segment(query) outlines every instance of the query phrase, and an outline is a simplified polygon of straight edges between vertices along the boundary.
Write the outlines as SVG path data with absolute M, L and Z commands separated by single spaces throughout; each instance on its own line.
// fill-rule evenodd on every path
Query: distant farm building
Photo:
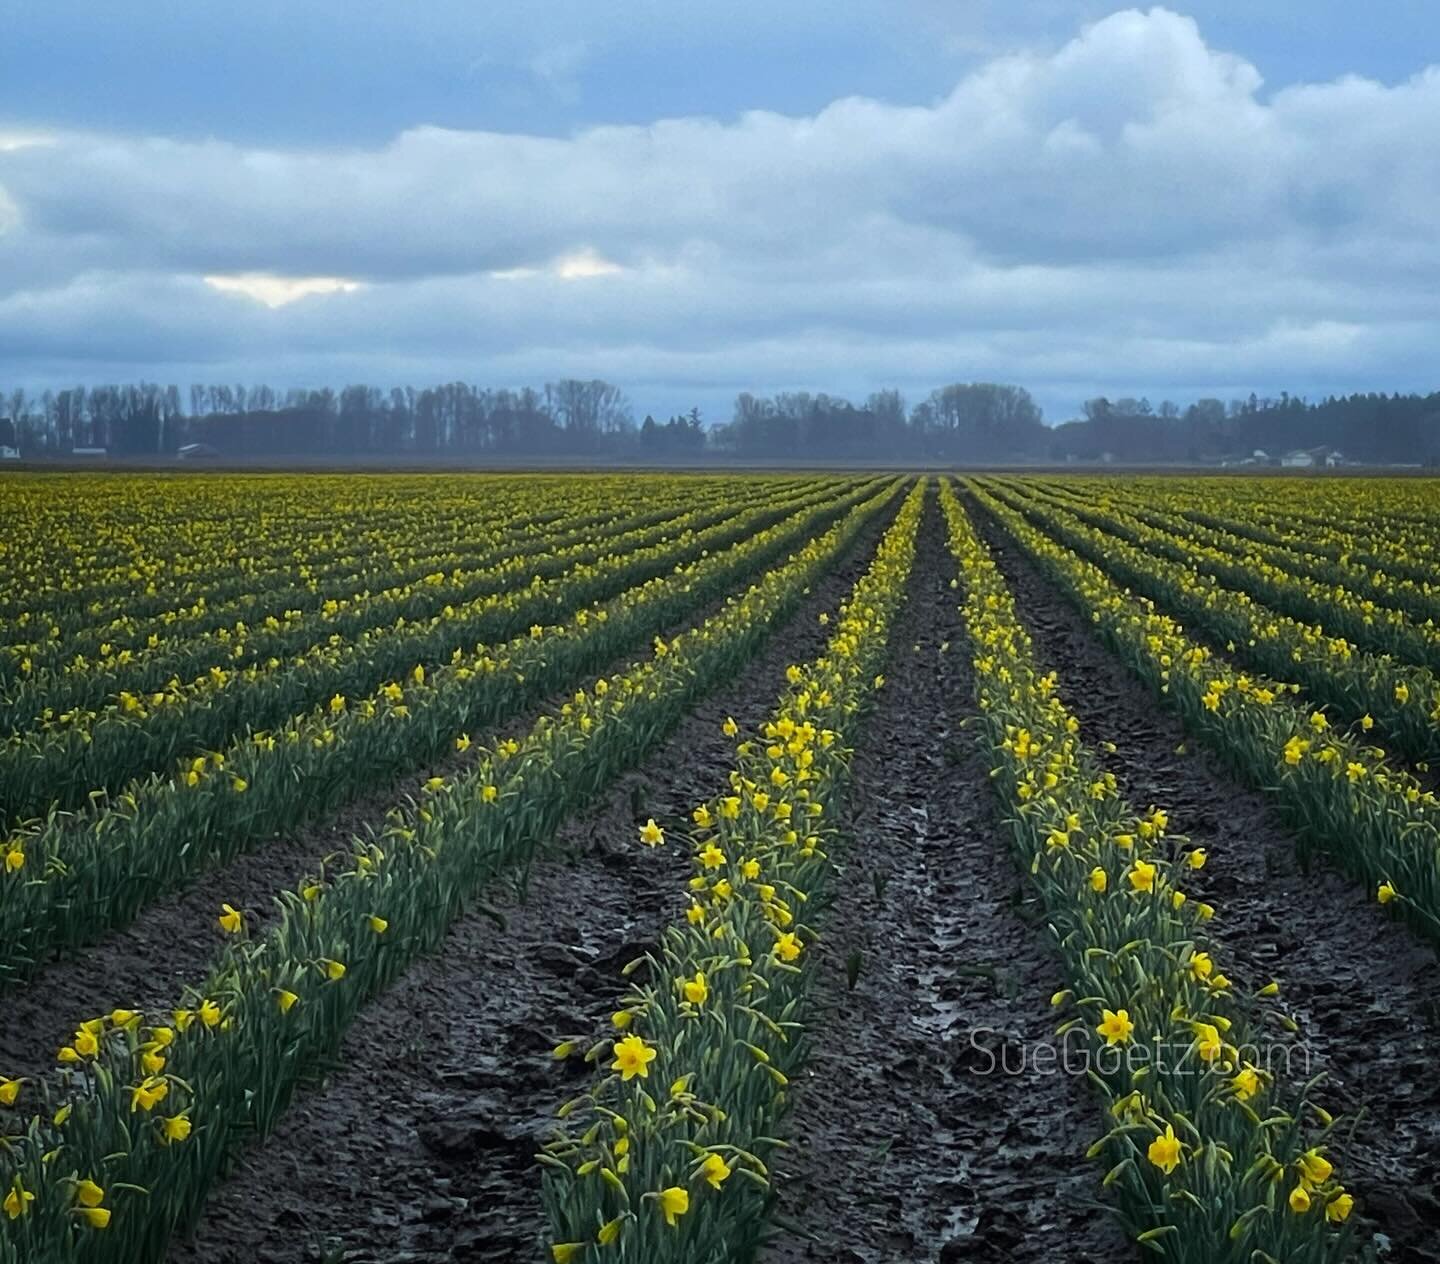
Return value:
M 1282 467 L 1290 468 L 1315 468 L 1334 467 L 1343 463 L 1342 453 L 1325 446 L 1311 449 L 1298 449 L 1285 453 L 1281 460 Z
M 109 454 L 105 447 L 73 447 L 71 455 L 77 458 L 90 459 L 105 459 Z
M 177 451 L 177 458 L 183 461 L 208 460 L 219 458 L 221 454 L 217 449 L 208 444 L 198 442 L 182 445 Z

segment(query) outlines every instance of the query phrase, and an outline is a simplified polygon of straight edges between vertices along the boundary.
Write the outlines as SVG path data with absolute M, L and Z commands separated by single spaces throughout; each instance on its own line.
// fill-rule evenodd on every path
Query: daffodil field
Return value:
M 507 1258 L 590 1264 L 1157 1258 L 1188 1264 L 1432 1260 L 1440 1234 L 1440 1089 L 1428 1067 L 1440 1026 L 1440 801 L 1440 487 L 1426 479 L 827 474 L 15 475 L 0 490 L 0 1264 Z

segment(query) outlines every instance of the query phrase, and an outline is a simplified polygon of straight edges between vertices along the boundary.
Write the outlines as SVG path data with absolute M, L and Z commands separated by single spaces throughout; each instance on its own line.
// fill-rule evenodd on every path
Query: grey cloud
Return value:
M 692 118 L 594 129 L 561 139 L 416 127 L 378 149 L 297 151 L 77 133 L 0 154 L 0 376 L 34 378 L 50 368 L 159 377 L 159 366 L 318 382 L 335 376 L 538 380 L 570 371 L 711 394 L 805 386 L 855 391 L 976 376 L 1023 380 L 1050 402 L 1121 387 L 1157 394 L 1227 387 L 1420 386 L 1429 369 L 1418 349 L 1437 335 L 1440 253 L 1431 226 L 1440 183 L 1440 70 L 1391 87 L 1356 79 L 1265 93 L 1258 72 L 1242 58 L 1209 48 L 1192 20 L 1159 9 L 1113 14 L 1056 51 L 992 58 L 928 107 L 845 98 L 804 119 L 756 111 L 729 122 Z M 359 292 L 313 297 L 273 310 L 204 285 L 203 275 L 254 270 L 366 280 Z M 622 273 L 566 281 L 546 269 L 552 260 L 585 247 L 623 266 Z M 537 270 L 509 280 L 487 274 L 508 268 Z

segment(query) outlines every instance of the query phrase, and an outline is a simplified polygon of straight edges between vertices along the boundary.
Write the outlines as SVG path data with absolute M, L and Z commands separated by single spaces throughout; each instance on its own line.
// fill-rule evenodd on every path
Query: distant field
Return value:
M 1433 960 L 1440 934 L 1440 480 L 1051 474 L 619 473 L 22 473 L 0 479 L 0 1264 L 341 1259 L 623 1261 L 1037 1259 L 1031 1232 L 1062 1232 L 1077 1259 L 1334 1261 L 1383 1231 L 1397 1260 L 1427 1260 L 1440 1236 L 1440 1086 L 1429 1067 L 1440 1007 Z

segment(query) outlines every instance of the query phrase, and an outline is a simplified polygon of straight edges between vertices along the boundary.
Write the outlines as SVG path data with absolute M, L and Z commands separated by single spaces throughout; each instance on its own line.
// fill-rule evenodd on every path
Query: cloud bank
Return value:
M 1155 8 L 1113 13 L 1058 49 L 994 57 L 923 107 L 847 97 L 806 118 L 755 111 L 728 122 L 695 117 L 590 129 L 562 138 L 414 127 L 378 148 L 307 150 L 0 126 L 0 381 L 36 385 L 121 378 L 309 383 L 464 379 L 496 384 L 587 374 L 621 382 L 643 409 L 678 410 L 698 401 L 717 417 L 737 390 L 818 388 L 858 394 L 891 383 L 915 392 L 948 379 L 994 378 L 1031 386 L 1055 420 L 1098 391 L 1188 398 L 1198 393 L 1434 386 L 1431 350 L 1440 340 L 1440 67 L 1391 86 L 1357 78 L 1266 91 L 1253 64 L 1208 45 L 1194 20 Z

